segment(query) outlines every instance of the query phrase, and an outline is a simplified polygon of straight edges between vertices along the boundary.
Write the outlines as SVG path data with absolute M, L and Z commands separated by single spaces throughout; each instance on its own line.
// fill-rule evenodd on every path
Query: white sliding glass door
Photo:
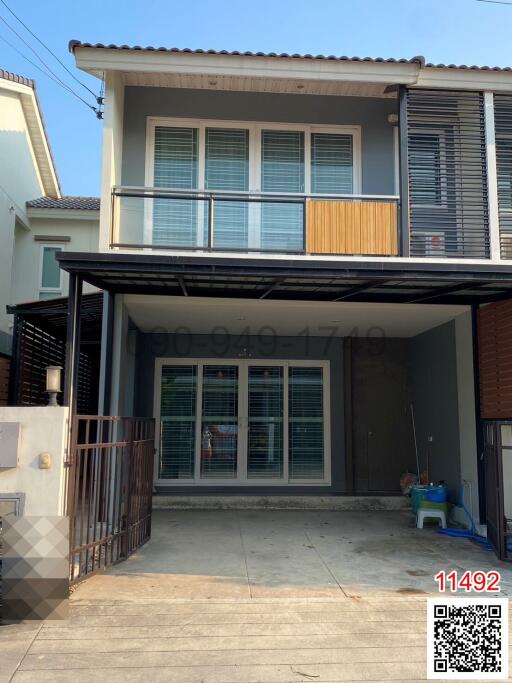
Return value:
M 283 195 L 305 193 L 305 168 L 304 133 L 299 131 L 281 130 L 262 130 L 261 135 L 261 188 L 263 192 L 282 193 Z M 277 250 L 284 249 L 292 251 L 301 250 L 303 243 L 303 205 L 286 203 L 264 203 L 261 208 L 261 248 L 265 250 Z
M 242 129 L 232 129 L 208 127 L 205 132 L 205 189 L 239 192 L 249 191 L 249 131 Z M 224 201 L 216 201 L 214 215 L 213 244 L 214 248 L 248 248 L 248 203 L 244 202 Z M 207 235 L 205 234 L 205 244 L 207 244 Z
M 258 123 L 151 117 L 148 121 L 146 186 L 171 190 L 215 191 L 234 194 L 229 198 L 216 197 L 213 215 L 213 248 L 220 250 L 251 250 L 297 252 L 304 248 L 304 195 L 349 195 L 361 192 L 360 128 L 353 126 L 317 126 L 274 123 Z M 194 198 L 156 198 L 148 202 L 150 209 L 146 218 L 145 239 L 155 245 L 202 249 L 208 245 L 208 202 L 194 194 Z M 266 202 L 258 199 L 261 193 L 267 193 Z M 250 202 L 245 201 L 244 193 L 249 193 Z
M 282 478 L 283 474 L 284 450 L 284 370 L 283 366 L 249 365 L 248 369 L 247 434 L 247 479 L 265 479 Z
M 155 400 L 158 439 L 157 480 L 162 483 L 199 484 L 248 484 L 252 485 L 281 484 L 327 484 L 330 478 L 329 453 L 329 363 L 322 361 L 272 361 L 244 360 L 222 361 L 158 359 L 156 365 Z
M 198 147 L 198 129 L 190 127 L 176 127 L 156 126 L 154 134 L 154 176 L 153 183 L 156 188 L 172 188 L 184 190 L 198 189 L 199 152 Z M 160 198 L 152 200 L 152 216 L 153 220 L 152 243 L 156 245 L 163 245 L 191 247 L 197 244 L 198 202 L 187 199 L 170 199 Z

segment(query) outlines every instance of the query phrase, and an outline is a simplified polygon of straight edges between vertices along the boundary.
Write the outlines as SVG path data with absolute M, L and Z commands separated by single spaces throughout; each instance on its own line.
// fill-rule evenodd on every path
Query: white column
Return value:
M 123 134 L 124 86 L 118 73 L 113 72 L 107 72 L 105 80 L 105 101 L 103 135 L 102 162 L 102 174 L 99 243 L 99 252 L 108 251 L 110 247 L 111 235 L 111 197 L 112 187 L 121 183 L 122 144 Z M 117 239 L 117 235 L 112 235 Z
M 484 92 L 484 101 L 485 133 L 487 164 L 488 201 L 489 215 L 490 251 L 491 260 L 495 261 L 500 260 L 501 256 L 500 251 L 500 236 L 498 202 L 498 190 L 495 135 L 494 102 L 494 96 L 492 92 Z

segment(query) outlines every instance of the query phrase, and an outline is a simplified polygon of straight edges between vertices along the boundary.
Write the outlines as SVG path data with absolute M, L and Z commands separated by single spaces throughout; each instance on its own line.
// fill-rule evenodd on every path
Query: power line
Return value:
M 504 0 L 477 0 L 475 1 L 482 2 L 491 4 L 495 4 L 511 6 L 512 2 L 511 2 Z
M 7 4 L 4 0 L 0 0 L 0 1 L 4 6 L 19 23 L 42 45 L 58 62 L 68 73 L 74 80 L 87 90 L 98 101 L 97 95 L 86 85 L 79 79 L 75 75 L 47 45 L 25 24 Z M 98 104 L 102 104 L 99 101 Z
M 50 67 L 46 63 L 39 55 L 36 51 L 0 14 L 0 21 L 4 23 L 10 31 L 14 33 L 18 38 L 35 56 L 39 61 L 56 80 L 64 87 L 69 88 Z
M 35 68 L 58 85 L 64 88 L 65 91 L 77 98 L 89 108 L 95 112 L 96 116 L 100 118 L 99 114 L 102 113 L 96 108 L 87 102 L 65 84 L 64 85 L 52 75 L 43 69 L 32 60 L 29 58 L 20 50 L 3 36 L 0 33 L 0 40 L 2 40 L 12 49 Z

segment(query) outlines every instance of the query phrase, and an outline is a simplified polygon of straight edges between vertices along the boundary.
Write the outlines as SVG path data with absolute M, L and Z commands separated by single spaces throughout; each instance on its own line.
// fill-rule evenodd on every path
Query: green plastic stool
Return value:
M 418 510 L 435 510 L 444 512 L 446 521 L 448 520 L 448 502 L 434 502 L 423 499 L 418 509 Z M 430 519 L 430 522 L 426 522 L 429 524 L 435 524 L 439 519 L 436 517 L 429 518 L 428 515 L 424 515 L 425 521 Z

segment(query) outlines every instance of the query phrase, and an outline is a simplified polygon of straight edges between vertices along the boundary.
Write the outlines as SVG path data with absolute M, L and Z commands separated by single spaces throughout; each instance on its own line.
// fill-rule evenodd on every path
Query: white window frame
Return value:
M 249 192 L 261 193 L 261 136 L 263 130 L 286 130 L 304 133 L 304 192 L 286 194 L 292 196 L 302 197 L 311 194 L 311 137 L 313 133 L 352 135 L 353 172 L 352 195 L 361 195 L 362 180 L 361 125 L 333 125 L 301 124 L 253 121 L 217 120 L 174 117 L 157 117 L 151 116 L 147 118 L 146 131 L 145 168 L 145 186 L 153 188 L 154 183 L 155 127 L 189 127 L 198 129 L 198 191 L 205 190 L 205 128 L 220 128 L 243 129 L 249 131 Z M 153 218 L 152 201 L 146 199 L 144 217 L 144 244 L 152 245 Z M 249 235 L 249 246 L 254 248 L 255 242 L 259 240 L 259 235 Z M 203 221 L 198 220 L 198 245 L 201 239 Z M 324 195 L 328 197 L 337 195 Z
M 64 251 L 64 243 L 53 241 L 55 242 L 45 242 L 39 243 L 40 250 L 39 261 L 38 288 L 37 297 L 39 300 L 41 293 L 53 293 L 57 296 L 63 296 L 64 292 L 63 287 L 64 284 L 63 279 L 64 274 L 62 269 L 59 268 L 60 280 L 60 286 L 57 288 L 43 287 L 43 274 L 44 252 L 45 248 L 59 248 L 59 250 Z
M 155 359 L 154 392 L 155 444 L 154 479 L 156 485 L 203 486 L 228 486 L 232 487 L 255 486 L 331 486 L 331 441 L 330 360 L 286 360 L 250 359 L 186 358 L 160 357 Z M 239 434 L 237 460 L 237 473 L 244 473 L 234 479 L 201 478 L 200 474 L 202 407 L 202 370 L 205 365 L 237 365 L 239 369 L 238 402 L 238 420 Z M 178 365 L 197 366 L 195 445 L 195 456 L 194 477 L 189 479 L 159 479 L 160 432 L 161 386 L 162 370 L 163 366 L 180 366 Z M 283 367 L 283 477 L 268 479 L 247 478 L 247 426 L 248 366 L 269 367 Z M 319 367 L 323 369 L 324 447 L 324 477 L 320 479 L 290 479 L 288 470 L 289 460 L 288 437 L 288 392 L 290 367 Z

